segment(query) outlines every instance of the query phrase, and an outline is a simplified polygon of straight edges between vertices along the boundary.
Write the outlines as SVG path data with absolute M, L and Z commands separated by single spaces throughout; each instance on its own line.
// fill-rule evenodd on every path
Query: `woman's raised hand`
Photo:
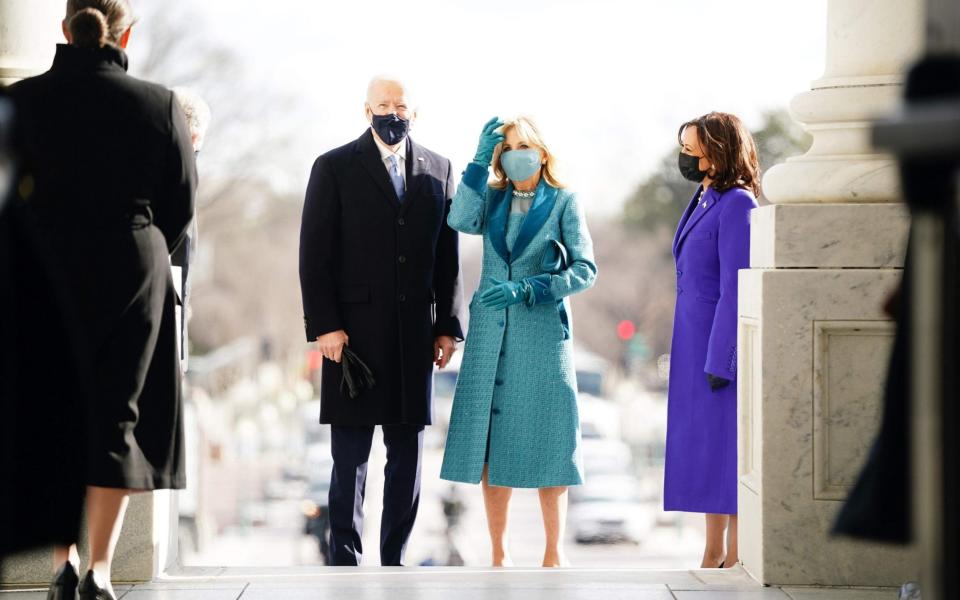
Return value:
M 494 150 L 497 144 L 503 141 L 504 137 L 502 132 L 496 131 L 504 124 L 498 117 L 493 117 L 485 124 L 481 133 L 477 150 L 473 162 L 483 165 L 485 167 L 489 166 L 492 161 Z

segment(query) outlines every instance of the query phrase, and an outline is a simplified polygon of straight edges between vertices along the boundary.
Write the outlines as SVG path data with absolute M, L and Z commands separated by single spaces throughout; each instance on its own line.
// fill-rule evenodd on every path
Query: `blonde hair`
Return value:
M 67 0 L 65 20 L 71 35 L 73 45 L 86 48 L 100 48 L 108 45 L 115 46 L 124 34 L 135 22 L 129 0 Z
M 515 130 L 520 140 L 524 142 L 531 147 L 540 150 L 546 159 L 541 172 L 541 178 L 554 188 L 564 188 L 565 186 L 560 180 L 557 175 L 558 168 L 556 159 L 544 141 L 539 129 L 532 119 L 526 116 L 521 116 L 511 120 L 507 120 L 501 128 L 504 135 L 511 129 Z M 503 151 L 503 141 L 495 147 L 492 162 L 494 179 L 488 183 L 489 187 L 500 190 L 505 189 L 508 183 L 508 178 L 501 164 L 501 158 Z

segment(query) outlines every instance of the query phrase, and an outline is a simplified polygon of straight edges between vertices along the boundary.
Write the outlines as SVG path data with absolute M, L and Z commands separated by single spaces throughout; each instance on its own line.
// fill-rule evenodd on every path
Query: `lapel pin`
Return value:
M 421 162 L 425 161 L 424 160 L 424 158 L 422 157 L 417 157 L 417 160 Z

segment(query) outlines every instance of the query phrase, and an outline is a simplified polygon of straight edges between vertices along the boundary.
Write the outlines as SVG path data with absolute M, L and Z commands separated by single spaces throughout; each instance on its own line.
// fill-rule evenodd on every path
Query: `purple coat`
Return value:
M 709 187 L 698 202 L 699 188 L 680 221 L 673 248 L 677 269 L 677 295 L 672 343 L 669 382 L 664 501 L 664 509 L 703 513 L 732 514 L 737 513 L 737 404 L 736 391 L 737 351 L 738 269 L 749 268 L 749 212 L 758 205 L 753 195 L 747 190 L 736 188 L 721 192 Z M 729 386 L 712 392 L 706 377 L 708 373 L 732 381 Z

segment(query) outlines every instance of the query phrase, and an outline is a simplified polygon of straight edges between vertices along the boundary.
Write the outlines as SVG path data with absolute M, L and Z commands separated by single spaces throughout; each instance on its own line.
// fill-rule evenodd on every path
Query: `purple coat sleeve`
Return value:
M 735 380 L 737 369 L 738 278 L 738 270 L 749 267 L 749 256 L 750 240 L 749 221 L 750 211 L 757 206 L 754 197 L 744 190 L 734 189 L 721 200 L 718 236 L 718 247 L 720 267 L 720 296 L 716 308 L 708 344 L 705 372 L 724 379 Z

